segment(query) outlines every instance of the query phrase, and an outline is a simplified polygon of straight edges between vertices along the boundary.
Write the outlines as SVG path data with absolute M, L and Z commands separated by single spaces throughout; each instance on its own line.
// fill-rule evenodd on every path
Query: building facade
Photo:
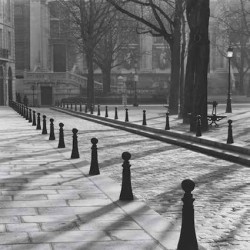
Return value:
M 14 23 L 14 0 L 0 0 L 0 105 L 8 105 L 10 100 L 15 100 L 15 46 Z
M 86 77 L 75 74 L 69 70 L 73 66 L 68 47 L 68 43 L 63 32 L 64 30 L 60 25 L 60 19 L 58 15 L 60 14 L 55 4 L 56 1 L 39 0 L 15 0 L 15 25 L 16 47 L 16 78 L 17 93 L 19 93 L 22 100 L 26 95 L 30 105 L 36 106 L 45 105 L 54 105 L 56 101 L 72 96 L 79 95 L 81 87 L 86 85 Z
M 15 0 L 15 32 L 16 54 L 16 91 L 20 94 L 22 99 L 26 94 L 28 98 L 30 105 L 53 105 L 56 101 L 66 98 L 78 96 L 82 95 L 87 85 L 87 74 L 86 63 L 82 55 L 74 50 L 68 36 L 67 30 L 69 27 L 65 26 L 65 14 L 56 1 L 50 0 Z M 148 34 L 139 35 L 135 32 L 134 39 L 124 47 L 124 50 L 117 60 L 120 60 L 119 66 L 112 69 L 111 76 L 111 92 L 118 95 L 121 81 L 129 94 L 133 95 L 136 81 L 138 97 L 143 96 L 166 96 L 169 90 L 171 69 L 169 48 L 166 42 L 160 37 L 153 37 Z M 210 19 L 211 58 L 209 68 L 208 90 L 210 94 L 219 93 L 219 89 L 223 94 L 226 88 L 227 59 L 219 54 L 213 40 L 217 38 L 213 31 L 213 20 Z M 96 66 L 95 69 L 95 82 L 96 86 L 100 86 L 102 81 L 102 70 Z M 211 11 L 213 12 L 215 7 L 212 5 Z

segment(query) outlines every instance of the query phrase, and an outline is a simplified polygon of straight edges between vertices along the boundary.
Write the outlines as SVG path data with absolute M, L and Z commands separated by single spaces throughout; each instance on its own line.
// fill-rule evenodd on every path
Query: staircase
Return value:
M 24 78 L 29 81 L 36 82 L 66 82 L 76 86 L 82 86 L 82 88 L 87 88 L 87 77 L 82 76 L 71 72 L 70 71 L 62 72 L 50 72 L 43 71 L 39 72 L 24 72 Z M 97 81 L 94 81 L 96 90 L 97 89 L 102 89 L 102 83 Z

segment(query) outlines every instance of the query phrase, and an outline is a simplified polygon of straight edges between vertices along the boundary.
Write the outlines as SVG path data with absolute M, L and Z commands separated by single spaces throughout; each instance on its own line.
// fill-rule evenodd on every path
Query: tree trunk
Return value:
M 170 44 L 171 56 L 171 81 L 170 85 L 169 104 L 169 110 L 170 114 L 178 114 L 178 104 L 179 94 L 180 74 L 180 59 L 181 39 L 181 11 L 182 1 L 176 1 L 176 14 L 174 22 L 173 42 Z
M 190 119 L 190 115 L 192 112 L 192 103 L 193 93 L 195 74 L 195 61 L 196 45 L 193 41 L 191 32 L 190 31 L 188 49 L 188 53 L 186 69 L 185 81 L 184 92 L 184 98 L 183 117 L 183 123 L 189 123 Z
M 181 63 L 180 80 L 180 108 L 178 117 L 179 119 L 183 118 L 183 114 L 184 96 L 184 76 L 185 72 L 184 63 L 185 59 L 186 43 L 186 28 L 184 15 L 182 15 L 182 37 L 181 54 Z
M 86 55 L 87 66 L 88 70 L 87 85 L 87 105 L 89 109 L 93 104 L 94 106 L 94 77 L 93 60 L 93 52 L 90 50 L 89 50 Z
M 111 68 L 105 68 L 103 69 L 102 70 L 103 87 L 103 94 L 105 95 L 109 93 L 110 93 L 111 76 Z
M 209 0 L 199 0 L 195 3 L 191 0 L 186 0 L 187 6 L 186 10 L 187 14 L 188 23 L 190 28 L 190 35 L 188 57 L 187 65 L 186 70 L 185 89 L 184 110 L 183 122 L 188 122 L 188 113 L 191 113 L 193 118 L 191 124 L 191 130 L 195 132 L 196 126 L 196 116 L 201 114 L 201 126 L 203 130 L 208 130 L 207 111 L 207 77 L 209 58 L 209 44 L 208 31 L 210 10 L 209 9 Z

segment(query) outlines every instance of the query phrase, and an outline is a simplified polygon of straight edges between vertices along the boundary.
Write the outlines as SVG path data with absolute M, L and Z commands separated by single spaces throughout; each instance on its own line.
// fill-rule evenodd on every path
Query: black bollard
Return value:
M 147 125 L 146 120 L 146 110 L 143 110 L 143 120 L 142 125 Z
M 77 111 L 77 103 L 75 103 L 75 111 Z
M 32 109 L 29 109 L 29 123 L 32 123 Z
M 22 117 L 22 104 L 19 104 L 20 114 Z
M 66 103 L 62 102 L 63 108 L 65 108 L 65 104 Z
M 105 116 L 107 119 L 108 115 L 108 106 L 105 106 Z
M 66 105 L 67 110 L 69 107 L 68 102 Z
M 89 112 L 88 111 L 88 108 L 86 103 L 85 105 L 85 113 Z
M 227 144 L 231 144 L 234 143 L 232 129 L 232 122 L 233 122 L 230 118 L 228 121 L 228 131 Z
M 122 180 L 122 186 L 119 200 L 125 201 L 129 201 L 134 199 L 133 196 L 131 182 L 131 176 L 130 169 L 131 165 L 130 165 L 129 161 L 131 157 L 131 154 L 128 152 L 123 152 L 122 154 L 122 158 L 124 161 L 122 167 L 123 167 Z
M 92 138 L 91 141 L 92 145 L 93 144 L 91 148 L 91 163 L 90 168 L 89 175 L 99 175 L 100 173 L 99 169 L 98 160 L 97 147 L 98 139 L 96 138 Z
M 182 223 L 180 236 L 177 248 L 177 250 L 188 250 L 186 249 L 194 250 L 198 250 L 198 245 L 196 237 L 194 219 L 194 211 L 193 204 L 194 200 L 193 196 L 191 192 L 194 190 L 195 184 L 192 180 L 187 179 L 183 181 L 181 185 L 183 190 L 185 191 L 185 193 L 182 199 L 183 203 L 182 216 Z
M 166 112 L 166 121 L 165 130 L 170 130 L 169 119 L 169 112 Z
M 32 126 L 36 126 L 36 111 L 33 110 L 33 121 Z
M 22 114 L 23 118 L 27 117 L 26 116 L 26 110 L 24 104 L 22 108 L 23 109 Z
M 23 116 L 22 114 L 23 118 L 25 118 L 26 114 L 26 109 L 25 105 L 21 105 L 23 106 Z
M 37 130 L 41 130 L 40 116 L 40 113 L 37 113 L 37 127 L 36 128 Z
M 128 108 L 126 108 L 125 111 L 125 122 L 129 122 L 128 113 Z
M 23 114 L 25 114 L 24 110 L 24 106 L 25 105 L 21 104 L 21 113 L 22 117 L 26 116 Z
M 46 120 L 46 115 L 43 115 L 43 123 L 42 134 L 47 134 Z
M 201 129 L 201 116 L 199 115 L 197 115 L 196 130 L 196 137 L 198 137 L 202 136 Z
M 26 120 L 29 120 L 29 109 L 26 105 Z
M 19 103 L 15 104 L 17 105 L 17 111 L 20 115 L 21 113 L 21 107 Z
M 53 125 L 54 120 L 52 117 L 50 120 L 50 133 L 49 140 L 55 140 L 54 127 L 54 123 Z
M 27 121 L 28 120 L 27 117 L 27 107 L 25 105 L 24 110 L 24 117 Z
M 98 103 L 98 108 L 97 115 L 100 116 L 100 105 Z
M 116 106 L 115 108 L 115 115 L 114 119 L 118 119 L 118 111 Z
M 90 106 L 90 112 L 92 115 L 94 111 L 94 107 L 92 103 Z
M 72 129 L 73 135 L 73 143 L 72 148 L 71 159 L 75 159 L 79 158 L 78 144 L 77 137 L 78 130 L 75 128 Z
M 80 101 L 80 112 L 82 112 L 82 103 Z
M 64 124 L 63 123 L 59 123 L 59 128 L 60 126 L 59 131 L 59 139 L 58 148 L 65 148 L 64 135 L 64 131 L 63 130 Z
M 26 118 L 26 107 L 24 105 L 23 110 L 23 118 L 27 119 Z
M 70 107 L 71 111 L 73 109 L 73 105 L 71 101 Z

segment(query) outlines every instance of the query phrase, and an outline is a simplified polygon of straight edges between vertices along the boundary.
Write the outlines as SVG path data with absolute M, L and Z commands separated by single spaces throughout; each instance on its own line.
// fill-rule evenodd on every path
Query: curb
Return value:
M 229 144 L 213 141 L 203 138 L 185 134 L 181 132 L 157 129 L 148 127 L 147 126 L 130 123 L 103 117 L 93 115 L 76 111 L 63 109 L 63 108 L 54 107 L 50 109 L 57 111 L 62 112 L 66 114 L 72 115 L 76 117 L 101 124 L 123 130 L 140 135 L 153 139 L 165 142 L 179 146 L 198 152 L 236 163 L 244 165 L 248 167 L 250 166 L 250 149 L 241 147 L 241 146 Z

